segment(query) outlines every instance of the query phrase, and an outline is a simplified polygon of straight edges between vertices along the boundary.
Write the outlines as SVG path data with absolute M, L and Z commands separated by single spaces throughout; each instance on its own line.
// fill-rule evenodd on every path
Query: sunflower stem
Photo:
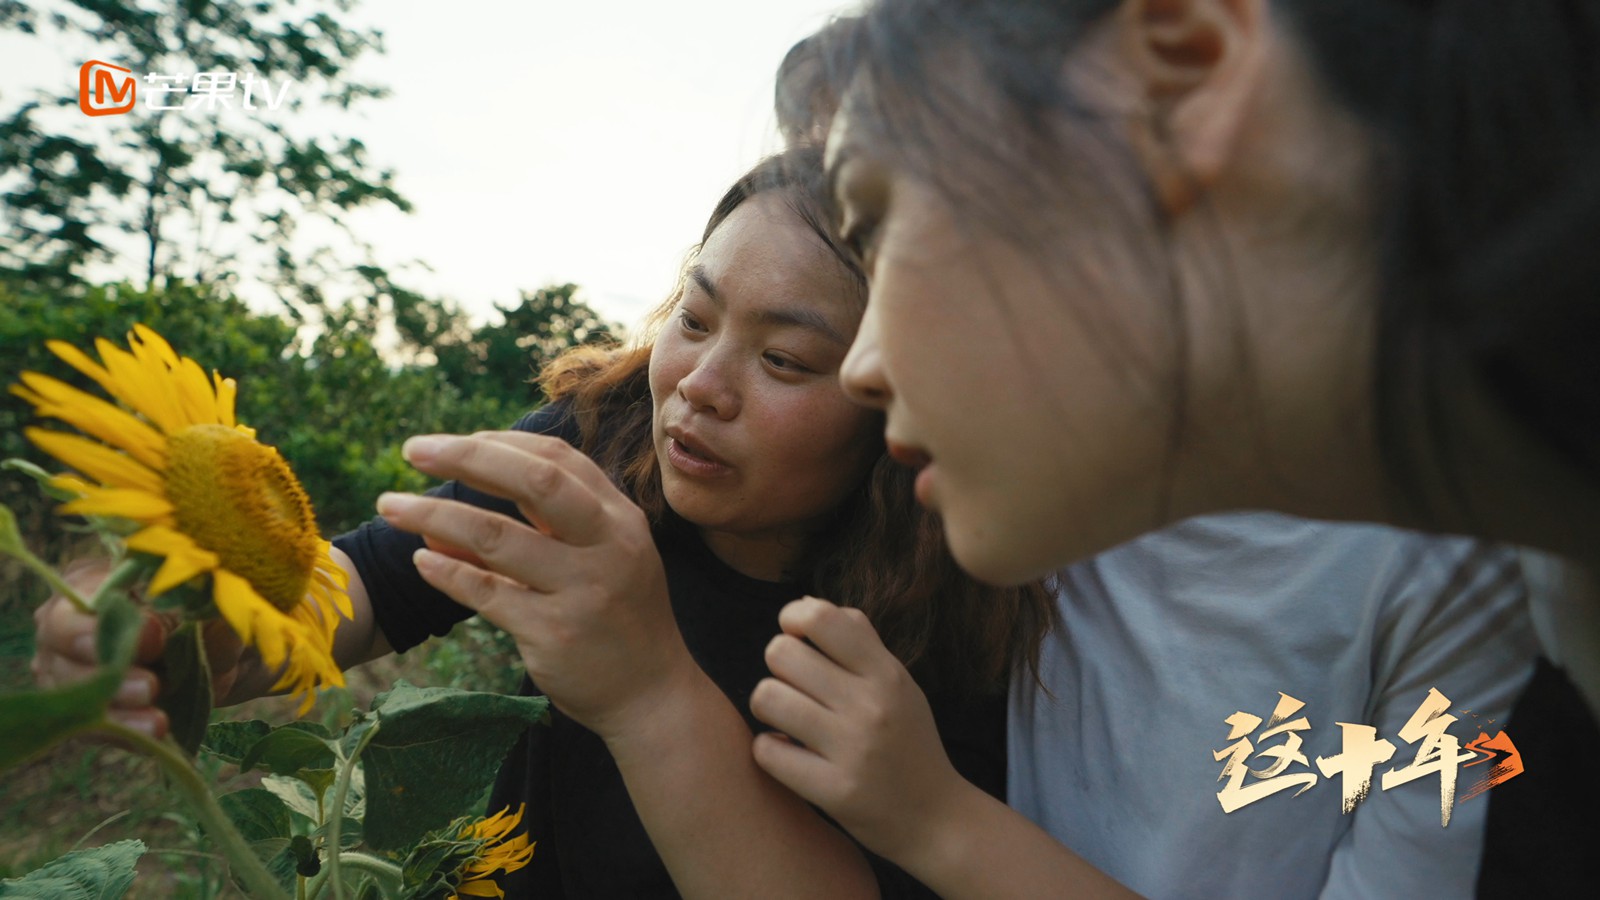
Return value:
M 393 862 L 368 854 L 354 851 L 341 854 L 342 865 L 372 875 L 379 881 L 379 885 L 385 896 L 397 896 L 401 887 L 403 875 L 401 868 Z
M 20 561 L 26 567 L 42 578 L 54 591 L 67 599 L 79 612 L 94 615 L 94 606 L 66 582 L 55 569 L 34 555 L 19 543 L 14 545 L 5 545 L 2 549 Z
M 174 783 L 189 802 L 210 838 L 215 841 L 229 861 L 234 873 L 253 897 L 259 900 L 289 900 L 288 894 L 282 889 L 219 805 L 202 777 L 177 746 L 168 741 L 158 740 L 109 720 L 102 720 L 96 727 L 151 757 L 168 773 Z
M 146 563 L 129 558 L 121 561 L 106 580 L 98 587 L 92 598 L 88 601 L 89 607 L 88 612 L 93 613 L 98 610 L 103 599 L 113 592 L 123 589 L 138 578 L 141 573 L 145 571 Z
M 345 803 L 354 769 L 361 752 L 379 727 L 375 723 L 362 733 L 359 740 L 346 756 L 341 749 L 341 766 L 335 782 L 332 804 L 332 818 L 328 825 L 327 845 L 329 849 L 328 855 L 327 878 L 332 884 L 336 900 L 344 900 L 343 882 L 340 873 L 341 861 L 344 856 L 341 845 Z

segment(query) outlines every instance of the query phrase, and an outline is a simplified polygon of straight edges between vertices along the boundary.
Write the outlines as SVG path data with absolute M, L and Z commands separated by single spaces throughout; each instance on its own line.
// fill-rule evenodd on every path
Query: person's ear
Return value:
M 1118 14 L 1119 48 L 1134 88 L 1141 93 L 1145 122 L 1134 122 L 1134 147 L 1151 178 L 1163 209 L 1173 216 L 1182 213 L 1226 168 L 1264 72 L 1265 0 L 1126 0 Z

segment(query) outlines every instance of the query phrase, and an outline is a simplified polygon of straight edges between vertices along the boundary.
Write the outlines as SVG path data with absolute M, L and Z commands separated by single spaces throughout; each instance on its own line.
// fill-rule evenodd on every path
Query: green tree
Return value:
M 381 33 L 347 27 L 339 19 L 353 7 L 352 1 L 216 0 L 59 0 L 45 10 L 9 0 L 0 3 L 0 26 L 51 42 L 87 38 L 137 75 L 185 74 L 182 86 L 196 87 L 196 72 L 253 79 L 256 104 L 265 107 L 267 94 L 282 99 L 282 108 L 234 116 L 200 109 L 166 113 L 142 104 L 126 115 L 89 118 L 76 110 L 75 83 L 26 101 L 0 120 L 0 176 L 13 186 L 0 195 L 0 265 L 25 284 L 54 290 L 82 286 L 86 264 L 113 258 L 109 242 L 117 232 L 135 235 L 143 247 L 142 270 L 147 288 L 165 276 L 200 283 L 226 283 L 238 276 L 241 247 L 266 247 L 264 278 L 285 289 L 284 299 L 318 301 L 326 271 L 345 268 L 336 259 L 298 254 L 292 249 L 297 227 L 313 219 L 342 226 L 344 213 L 363 205 L 388 204 L 408 211 L 411 205 L 395 190 L 392 173 L 373 166 L 360 140 L 296 134 L 288 127 L 312 107 L 346 109 L 360 99 L 383 96 L 383 89 L 351 80 L 347 70 L 362 54 L 381 50 Z M 148 96 L 154 86 L 140 82 L 137 89 Z M 229 103 L 243 105 L 242 87 Z
M 0 286 L 0 386 L 13 384 L 22 370 L 40 371 L 100 393 L 47 350 L 44 342 L 58 338 L 85 349 L 92 336 L 118 341 L 139 321 L 165 335 L 179 352 L 239 381 L 239 418 L 280 449 L 306 487 L 327 535 L 345 530 L 372 516 L 372 501 L 383 490 L 425 488 L 426 480 L 401 459 L 399 445 L 412 434 L 506 427 L 542 401 L 532 381 L 542 363 L 574 343 L 608 339 L 614 329 L 574 296 L 574 286 L 562 285 L 524 293 L 520 305 L 500 310 L 502 320 L 474 326 L 460 310 L 446 302 L 418 297 L 398 302 L 409 316 L 426 307 L 430 325 L 424 334 L 401 324 L 393 295 L 383 294 L 327 310 L 314 337 L 278 316 L 258 313 L 216 287 L 173 283 L 153 290 L 122 285 L 93 287 L 68 304 L 43 293 L 18 293 Z M 0 501 L 17 512 L 25 530 L 46 553 L 62 549 L 71 537 L 29 479 L 0 471 Z M 24 440 L 22 429 L 32 421 L 30 408 L 17 397 L 0 393 L 0 459 L 20 456 L 52 470 L 59 468 Z

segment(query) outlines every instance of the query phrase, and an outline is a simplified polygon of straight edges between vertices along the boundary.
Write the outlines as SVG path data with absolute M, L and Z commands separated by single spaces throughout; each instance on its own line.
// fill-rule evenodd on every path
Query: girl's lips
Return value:
M 886 452 L 896 462 L 917 472 L 914 484 L 914 494 L 918 502 L 928 509 L 935 509 L 932 495 L 935 466 L 930 455 L 926 452 L 910 445 L 886 441 Z
M 930 464 L 920 467 L 914 483 L 914 496 L 921 505 L 931 510 L 937 509 L 932 496 L 934 474 L 936 467 Z
M 730 466 L 706 453 L 698 452 L 677 437 L 669 436 L 666 443 L 666 453 L 669 463 L 681 473 L 693 477 L 711 477 L 723 475 L 732 471 Z
M 886 447 L 888 455 L 899 464 L 913 469 L 920 470 L 932 463 L 932 459 L 926 452 L 911 446 L 888 441 Z

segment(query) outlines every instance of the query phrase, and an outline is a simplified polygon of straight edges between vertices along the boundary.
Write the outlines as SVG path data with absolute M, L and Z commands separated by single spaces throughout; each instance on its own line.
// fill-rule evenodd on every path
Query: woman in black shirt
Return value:
M 913 503 L 911 474 L 886 458 L 880 415 L 849 404 L 836 374 L 865 305 L 864 275 L 831 235 L 818 150 L 801 148 L 759 164 L 720 200 L 678 286 L 631 348 L 575 350 L 550 366 L 541 379 L 554 402 L 504 432 L 412 439 L 406 454 L 420 470 L 451 480 L 425 497 L 384 496 L 380 518 L 335 541 L 334 557 L 351 575 L 352 618 L 335 632 L 335 657 L 344 668 L 411 646 L 477 611 L 515 637 L 533 689 L 551 696 L 553 725 L 533 727 L 507 758 L 494 794 L 494 808 L 525 802 L 534 861 L 504 881 L 509 895 L 551 897 L 924 895 L 926 890 L 858 846 L 753 763 L 749 697 L 766 670 L 763 653 L 779 633 L 778 608 L 809 591 L 863 612 L 931 697 L 949 756 L 964 776 L 998 796 L 1004 790 L 1003 691 L 1013 668 L 1036 648 L 1054 608 L 1038 586 L 997 591 L 962 575 L 945 549 L 938 525 Z M 73 646 L 94 624 L 57 598 L 40 618 L 38 669 L 42 681 L 64 681 L 93 663 L 75 657 Z M 232 665 L 213 652 L 220 694 L 232 703 L 268 692 L 276 679 L 249 656 Z M 146 703 L 111 711 L 155 733 L 165 728 L 161 713 Z
M 738 895 L 869 895 L 914 889 L 904 875 L 868 859 L 847 838 L 753 765 L 748 703 L 784 603 L 812 591 L 863 609 L 935 696 L 947 747 L 967 775 L 998 794 L 1003 785 L 1003 684 L 1022 648 L 1032 646 L 1051 609 L 1038 589 L 985 589 L 959 573 L 912 499 L 908 473 L 885 458 L 881 417 L 848 403 L 836 377 L 864 304 L 864 278 L 828 231 L 818 151 L 806 148 L 768 160 L 739 181 L 719 203 L 674 295 L 652 317 L 643 342 L 628 350 L 575 350 L 544 374 L 553 402 L 508 432 L 412 440 L 406 456 L 427 473 L 453 480 L 430 498 L 384 496 L 379 520 L 340 539 L 387 643 L 400 650 L 476 611 L 515 636 L 534 689 L 550 695 L 558 711 L 551 728 L 533 728 L 507 759 L 493 805 L 529 802 L 530 836 L 540 843 L 532 865 L 506 879 L 511 893 L 543 896 Z

